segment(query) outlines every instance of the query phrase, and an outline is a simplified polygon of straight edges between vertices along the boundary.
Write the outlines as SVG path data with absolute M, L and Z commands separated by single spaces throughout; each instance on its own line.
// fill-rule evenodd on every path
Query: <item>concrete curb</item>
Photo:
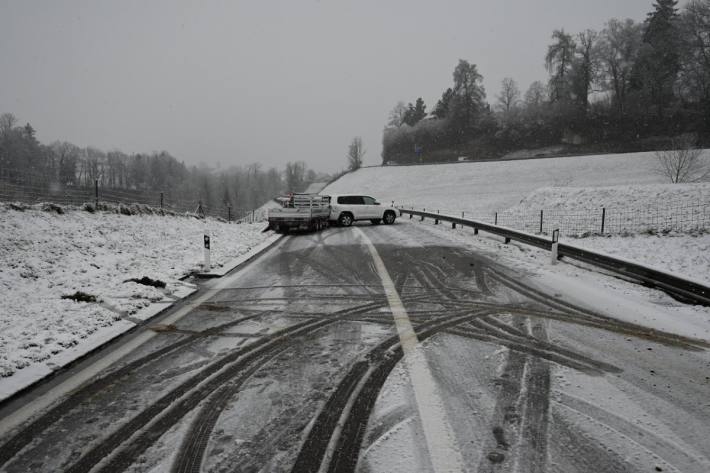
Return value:
M 209 272 L 203 273 L 194 273 L 193 276 L 199 278 L 217 278 L 225 276 L 241 266 L 247 263 L 268 249 L 283 237 L 283 235 L 274 234 L 262 243 L 253 248 L 248 252 L 238 257 L 233 259 L 219 268 L 212 268 Z
M 48 372 L 35 378 L 26 377 L 27 381 L 25 384 L 18 384 L 18 388 L 13 392 L 7 389 L 7 394 L 0 401 L 0 410 L 30 391 L 45 383 L 70 370 L 110 345 L 117 342 L 122 338 L 145 326 L 177 305 L 188 300 L 200 291 L 199 287 L 190 288 L 185 284 L 185 289 L 178 298 L 169 302 L 161 301 L 150 305 L 131 318 L 139 320 L 133 321 L 133 325 L 122 331 L 107 334 L 105 339 L 96 345 Z M 232 260 L 221 268 L 214 275 L 210 273 L 207 277 L 217 278 L 239 270 L 275 245 L 282 239 L 284 235 L 274 235 L 259 245 L 239 257 Z M 13 379 L 10 376 L 7 380 Z

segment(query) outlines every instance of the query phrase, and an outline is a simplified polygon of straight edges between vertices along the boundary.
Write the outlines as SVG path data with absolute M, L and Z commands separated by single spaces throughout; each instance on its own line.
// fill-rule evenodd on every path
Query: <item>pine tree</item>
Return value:
M 635 88 L 642 91 L 649 102 L 655 106 L 659 118 L 663 116 L 664 110 L 669 101 L 673 98 L 673 84 L 680 69 L 680 55 L 679 42 L 677 0 L 657 0 L 654 4 L 654 11 L 648 14 L 644 27 L 643 42 L 634 77 Z
M 440 119 L 446 118 L 448 116 L 450 105 L 453 95 L 453 88 L 449 88 L 445 91 L 444 91 L 441 98 L 437 103 L 433 111 L 432 110 L 432 115 Z

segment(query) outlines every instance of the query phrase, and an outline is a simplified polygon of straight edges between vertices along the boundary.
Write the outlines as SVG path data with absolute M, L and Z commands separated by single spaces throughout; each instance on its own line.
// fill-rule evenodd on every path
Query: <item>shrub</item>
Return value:
M 92 303 L 97 302 L 96 296 L 81 291 L 77 291 L 73 294 L 60 296 L 63 299 L 68 299 L 73 300 L 77 302 L 83 302 Z

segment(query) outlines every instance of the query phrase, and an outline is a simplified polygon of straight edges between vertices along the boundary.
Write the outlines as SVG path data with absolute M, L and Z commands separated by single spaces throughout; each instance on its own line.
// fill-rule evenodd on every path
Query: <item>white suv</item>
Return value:
M 331 206 L 331 210 L 329 220 L 336 222 L 343 226 L 350 226 L 354 221 L 363 220 L 369 220 L 374 224 L 378 224 L 382 222 L 389 225 L 394 223 L 397 214 L 395 208 L 382 206 L 373 197 L 360 195 L 332 195 L 330 200 Z

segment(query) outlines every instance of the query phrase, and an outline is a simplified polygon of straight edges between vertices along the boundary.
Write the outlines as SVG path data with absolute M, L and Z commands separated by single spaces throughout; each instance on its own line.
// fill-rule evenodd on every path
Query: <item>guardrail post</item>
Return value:
M 474 227 L 474 235 L 478 235 L 478 231 L 479 231 L 477 227 Z
M 499 213 L 495 212 L 494 221 L 494 225 L 497 225 L 498 219 L 498 214 Z
M 454 222 L 452 222 L 452 229 L 456 229 L 456 223 Z
M 437 225 L 439 224 L 439 219 L 437 218 L 439 217 L 435 218 L 434 224 Z M 439 210 L 437 210 L 437 215 L 439 214 Z
M 542 234 L 543 232 L 543 210 L 541 210 L 540 213 L 540 228 L 539 233 Z
M 604 232 L 605 226 L 605 209 L 603 206 L 602 210 L 601 227 L 601 232 L 600 232 L 603 236 Z
M 162 191 L 160 194 L 160 208 L 163 209 L 164 205 L 164 194 Z
M 228 222 L 231 222 L 231 206 L 227 206 L 228 218 Z
M 507 244 L 510 243 L 511 239 L 509 237 L 505 237 L 505 242 L 503 243 Z
M 98 180 L 99 179 L 95 179 L 95 206 L 96 210 L 98 210 L 99 202 Z
M 421 215 L 421 217 L 420 221 L 424 221 L 424 215 Z M 427 210 L 424 208 L 423 211 L 424 212 Z

